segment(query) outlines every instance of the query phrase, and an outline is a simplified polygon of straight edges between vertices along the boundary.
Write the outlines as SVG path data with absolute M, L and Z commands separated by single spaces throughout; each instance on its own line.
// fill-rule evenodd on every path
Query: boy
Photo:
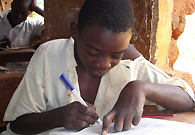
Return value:
M 152 103 L 147 100 L 153 101 L 162 106 L 157 106 L 160 109 L 166 108 L 177 111 L 184 111 L 189 110 L 193 107 L 194 94 L 191 88 L 182 80 L 178 78 L 172 78 L 156 67 L 147 61 L 141 56 L 133 61 L 131 60 L 121 60 L 127 48 L 132 35 L 133 25 L 133 9 L 129 0 L 86 0 L 79 13 L 78 25 L 71 23 L 72 38 L 68 39 L 60 39 L 47 42 L 39 47 L 32 58 L 24 77 L 13 96 L 5 113 L 4 120 L 10 122 L 7 127 L 7 131 L 2 134 L 48 134 L 51 129 L 62 127 L 69 130 L 80 130 L 94 124 L 99 116 L 103 121 L 102 134 L 106 134 L 109 129 L 110 122 L 115 121 L 114 130 L 118 132 L 131 129 L 131 124 L 137 125 L 141 118 L 146 98 L 146 103 Z M 70 91 L 66 90 L 59 77 L 64 72 L 83 99 L 88 103 L 89 107 L 82 105 Z
M 2 11 L 0 14 L 0 31 L 1 29 L 0 36 L 0 41 L 6 41 L 7 47 L 8 45 L 10 48 L 10 43 L 12 48 L 17 47 L 24 47 L 29 46 L 30 40 L 32 38 L 37 36 L 41 37 L 43 36 L 44 24 L 42 21 L 32 18 L 28 17 L 29 14 L 33 11 L 34 11 L 43 16 L 43 10 L 39 8 L 36 4 L 36 0 L 13 0 L 13 2 L 11 4 L 11 9 L 9 10 Z

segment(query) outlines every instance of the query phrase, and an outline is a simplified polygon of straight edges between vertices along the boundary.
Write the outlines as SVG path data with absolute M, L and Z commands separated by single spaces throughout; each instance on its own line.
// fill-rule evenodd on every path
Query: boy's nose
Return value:
M 22 14 L 19 14 L 19 18 L 21 19 L 22 18 Z
M 101 58 L 103 59 L 99 59 L 99 61 L 97 63 L 97 67 L 103 70 L 106 70 L 111 68 L 111 62 L 110 58 Z
M 17 18 L 21 19 L 22 18 L 22 14 L 19 14 L 18 13 Z

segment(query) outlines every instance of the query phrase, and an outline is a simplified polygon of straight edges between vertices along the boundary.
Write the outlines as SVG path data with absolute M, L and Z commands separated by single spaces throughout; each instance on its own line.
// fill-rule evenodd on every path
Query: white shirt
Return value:
M 13 28 L 12 27 L 10 24 L 8 19 L 7 18 L 8 13 L 11 11 L 9 8 L 9 10 L 5 10 L 1 12 L 0 13 L 0 40 L 4 38 L 5 35 L 10 40 L 12 44 L 12 48 L 17 47 L 22 47 L 29 46 L 30 40 L 33 37 L 38 36 L 42 36 L 42 33 L 44 29 L 44 22 L 40 20 L 28 17 L 27 18 L 27 19 L 19 24 Z
M 78 93 L 80 94 L 78 79 L 76 68 L 77 64 L 74 57 L 74 42 L 72 38 L 68 39 L 59 39 L 47 42 L 41 45 L 36 51 L 32 58 L 28 67 L 25 75 L 17 89 L 14 94 L 9 104 L 4 116 L 4 121 L 11 121 L 15 120 L 19 116 L 28 113 L 36 112 L 38 113 L 54 109 L 68 104 L 76 100 L 74 96 L 70 91 L 66 90 L 59 78 L 62 73 L 65 73 L 68 77 L 70 81 L 75 87 Z M 160 69 L 153 65 L 148 61 L 141 56 L 133 61 L 129 60 L 121 60 L 119 64 L 109 71 L 106 75 L 102 77 L 98 90 L 94 105 L 96 106 L 96 111 L 100 118 L 102 119 L 104 115 L 110 111 L 114 105 L 121 91 L 128 82 L 135 80 L 140 80 L 157 83 L 174 85 L 181 86 L 190 96 L 194 101 L 194 93 L 190 86 L 184 81 L 178 78 L 169 76 Z M 8 131 L 3 133 L 2 135 L 8 134 L 13 135 L 10 130 L 8 124 Z M 146 104 L 152 104 L 152 103 L 146 100 Z

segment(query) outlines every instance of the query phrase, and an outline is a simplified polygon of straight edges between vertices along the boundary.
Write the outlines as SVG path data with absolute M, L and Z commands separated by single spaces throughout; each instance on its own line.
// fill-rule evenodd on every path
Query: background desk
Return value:
M 11 98 L 14 92 L 19 84 L 21 80 L 24 75 L 24 73 L 10 74 L 4 74 L 4 72 L 2 71 L 0 71 L 0 127 L 2 127 L 6 126 L 7 123 L 4 123 L 3 120 L 4 113 Z

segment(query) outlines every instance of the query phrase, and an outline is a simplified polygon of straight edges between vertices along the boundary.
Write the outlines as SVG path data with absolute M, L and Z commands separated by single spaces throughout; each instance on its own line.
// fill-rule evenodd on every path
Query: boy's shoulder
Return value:
M 63 50 L 69 46 L 74 44 L 74 42 L 72 38 L 68 39 L 56 39 L 48 41 L 40 45 L 38 49 L 39 50 L 46 52 L 56 52 L 56 51 L 58 52 L 62 50 Z
M 12 9 L 7 9 L 0 12 L 0 17 L 3 18 L 5 14 L 6 16 L 11 10 Z
M 25 21 L 23 22 L 29 25 L 35 26 L 38 25 L 44 25 L 44 20 L 30 17 L 27 17 Z

